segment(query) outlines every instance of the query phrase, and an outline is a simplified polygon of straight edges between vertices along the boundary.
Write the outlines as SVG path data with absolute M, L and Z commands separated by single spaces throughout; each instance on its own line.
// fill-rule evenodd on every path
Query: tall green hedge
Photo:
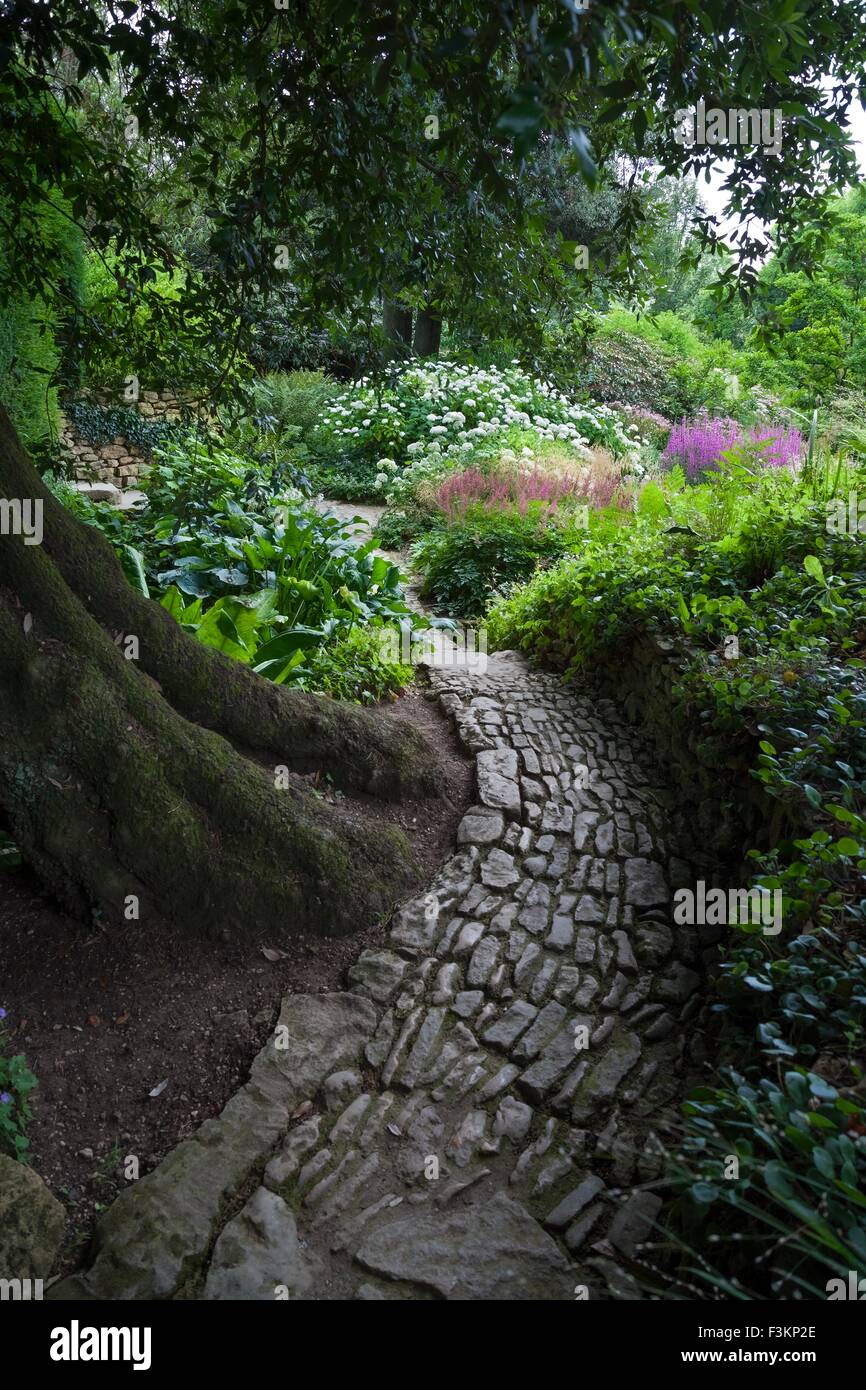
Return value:
M 59 379 L 75 369 L 70 361 L 65 329 L 74 302 L 80 302 L 82 283 L 82 233 L 66 216 L 58 198 L 56 208 L 46 204 L 41 217 L 54 244 L 65 287 L 70 297 L 69 309 L 24 294 L 14 295 L 0 307 L 0 400 L 6 408 L 24 444 L 31 448 L 44 444 L 57 434 L 57 387 Z M 0 236 L 0 261 L 6 253 Z

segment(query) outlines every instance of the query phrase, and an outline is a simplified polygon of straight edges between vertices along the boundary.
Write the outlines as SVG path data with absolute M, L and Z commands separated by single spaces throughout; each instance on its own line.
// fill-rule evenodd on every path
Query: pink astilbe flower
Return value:
M 481 506 L 490 511 L 515 510 L 524 517 L 531 505 L 544 516 L 554 511 L 562 501 L 581 501 L 587 493 L 582 477 L 551 475 L 535 467 L 531 472 L 483 473 L 478 468 L 469 468 L 445 478 L 435 493 L 436 505 L 452 520 L 459 518 L 471 507 Z
M 616 500 L 617 505 L 621 505 L 622 481 L 621 471 L 617 470 L 605 470 L 597 469 L 593 471 L 587 494 L 587 501 L 593 509 L 602 510 L 609 506 Z

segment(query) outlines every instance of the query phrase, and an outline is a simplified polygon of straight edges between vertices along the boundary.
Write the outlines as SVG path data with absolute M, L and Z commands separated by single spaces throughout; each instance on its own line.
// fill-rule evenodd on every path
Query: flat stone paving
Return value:
M 117 1200 L 101 1222 L 90 1268 L 48 1290 L 52 1298 L 331 1299 L 574 1299 L 583 1286 L 591 1298 L 640 1298 L 627 1264 L 655 1232 L 665 1132 L 702 1048 L 697 942 L 671 924 L 670 886 L 691 882 L 694 873 L 667 843 L 657 784 L 641 766 L 636 733 L 608 702 L 594 703 L 510 653 L 470 667 L 443 666 L 430 672 L 434 690 L 477 760 L 477 801 L 459 826 L 457 847 L 426 893 L 397 911 L 385 944 L 360 954 L 343 994 L 286 997 L 274 1038 L 253 1064 L 250 1080 L 224 1110 Z

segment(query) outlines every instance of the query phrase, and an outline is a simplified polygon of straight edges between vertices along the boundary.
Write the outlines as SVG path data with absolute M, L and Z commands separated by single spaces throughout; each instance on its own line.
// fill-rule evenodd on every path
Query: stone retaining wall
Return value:
M 672 822 L 704 846 L 708 854 L 740 865 L 749 848 L 770 846 L 789 835 L 801 833 L 788 811 L 749 774 L 757 761 L 757 739 L 746 731 L 737 747 L 730 735 L 714 734 L 676 688 L 678 678 L 688 663 L 689 652 L 667 638 L 642 634 L 627 648 L 618 646 L 607 661 L 598 661 L 589 679 L 600 695 L 613 699 L 631 722 L 642 726 L 658 764 L 667 771 L 670 797 L 668 807 Z
M 97 481 L 112 483 L 122 489 L 134 486 L 138 481 L 142 467 L 148 462 L 148 455 L 141 445 L 122 436 L 118 436 L 106 443 L 96 443 L 83 437 L 71 422 L 61 416 L 60 449 L 70 461 L 74 476 L 77 480 L 90 482 Z M 181 402 L 175 392 L 166 391 L 143 391 L 137 403 L 129 403 L 129 408 L 135 408 L 139 415 L 150 420 L 171 422 L 181 419 Z M 119 404 L 120 402 L 97 398 L 101 405 Z

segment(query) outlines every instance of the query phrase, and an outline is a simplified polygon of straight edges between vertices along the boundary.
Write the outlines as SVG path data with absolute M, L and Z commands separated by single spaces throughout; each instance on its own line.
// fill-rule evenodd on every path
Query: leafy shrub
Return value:
M 212 438 L 189 437 L 173 440 L 156 452 L 155 459 L 140 480 L 147 497 L 150 517 L 157 519 L 155 537 L 159 539 L 185 528 L 200 529 L 202 536 L 212 529 L 215 516 L 230 512 L 236 519 L 236 526 L 243 530 L 242 511 L 267 502 L 276 492 L 272 479 L 260 470 L 252 459 L 227 448 Z M 230 529 L 223 523 L 216 523 L 216 530 Z
M 367 333 L 350 328 L 339 330 L 305 322 L 301 314 L 297 296 L 290 291 L 283 291 L 265 303 L 253 300 L 247 312 L 252 331 L 251 361 L 258 370 L 265 373 L 291 373 L 295 371 L 326 372 L 333 378 L 344 381 L 356 378 L 369 368 L 371 357 L 375 350 Z
M 375 526 L 375 536 L 380 546 L 386 550 L 398 551 L 402 549 L 419 534 L 419 530 L 423 528 L 423 523 L 419 524 L 419 517 L 417 513 L 410 515 L 408 511 L 395 507 L 388 507 Z
M 669 418 L 705 412 L 710 414 L 733 415 L 747 423 L 765 416 L 761 401 L 768 385 L 774 385 L 777 377 L 765 370 L 768 360 L 753 347 L 747 352 L 737 350 L 723 338 L 709 336 L 672 312 L 640 317 L 617 307 L 605 314 L 596 334 L 591 338 L 576 382 L 596 399 L 656 411 Z
M 446 529 L 433 531 L 417 542 L 410 551 L 410 560 L 423 576 L 422 595 L 433 599 L 437 606 L 455 616 L 476 617 L 482 614 L 490 598 L 510 585 L 528 578 L 538 565 L 563 554 L 576 537 L 558 526 L 544 525 L 540 505 L 531 503 L 523 514 L 518 511 L 489 511 L 477 506 L 467 509 L 458 521 Z
M 489 640 L 493 648 L 515 646 L 532 653 L 540 662 L 562 669 L 580 669 L 595 652 L 615 645 L 643 626 L 655 628 L 674 611 L 688 565 L 680 537 L 672 545 L 657 527 L 641 520 L 630 529 L 600 537 L 591 534 L 582 550 L 535 574 L 529 584 L 516 589 L 492 607 L 488 615 Z
M 224 593 L 207 605 L 200 596 L 187 603 L 181 588 L 196 571 L 186 571 L 167 590 L 161 602 L 186 631 L 277 683 L 299 684 L 310 689 L 319 674 L 334 686 L 340 681 L 347 688 L 345 667 L 353 649 L 361 658 L 365 648 L 337 648 L 332 665 L 325 656 L 315 660 L 315 652 L 340 642 L 360 626 L 413 623 L 423 626 L 425 621 L 411 617 L 403 598 L 398 568 L 374 552 L 372 540 L 358 547 L 350 525 L 334 516 L 288 509 L 270 527 L 258 521 L 242 545 L 243 562 L 229 575 L 237 590 L 235 597 Z M 388 662 L 374 663 L 371 649 L 366 651 L 364 690 L 398 679 L 385 670 Z
M 856 1098 L 847 1097 L 818 1073 L 790 1067 L 779 1081 L 773 1076 L 750 1081 L 737 1070 L 724 1069 L 719 1086 L 696 1089 L 684 1107 L 688 1128 L 672 1175 L 678 1199 L 668 1214 L 675 1242 L 689 1251 L 689 1283 L 700 1282 L 710 1297 L 827 1299 L 830 1278 L 842 1278 L 847 1286 L 848 1270 L 862 1270 L 866 1252 L 863 1191 L 866 1178 L 865 1111 Z M 738 1172 L 732 1181 L 731 1158 L 737 1159 Z M 718 1267 L 718 1250 L 723 1250 L 723 1267 Z
M 306 469 L 312 486 L 323 494 L 338 500 L 351 501 L 363 501 L 379 495 L 380 485 L 378 481 L 380 470 L 379 465 L 366 458 L 343 455 L 311 462 Z
M 373 661 L 372 646 L 364 657 L 363 638 L 348 647 L 339 645 L 358 628 L 381 625 L 426 627 L 427 620 L 410 614 L 404 599 L 399 568 L 376 553 L 372 539 L 359 544 L 355 524 L 313 508 L 296 490 L 279 487 L 281 467 L 267 468 L 211 439 L 189 436 L 158 451 L 142 482 L 149 503 L 141 513 L 119 512 L 105 504 L 95 504 L 60 479 L 48 478 L 57 496 L 85 521 L 100 528 L 112 543 L 130 580 L 142 593 L 157 597 L 187 632 L 278 683 L 298 684 L 311 689 L 319 676 L 335 689 L 349 689 L 348 663 L 353 650 L 360 660 L 357 689 L 373 694 L 398 687 L 403 675 Z M 325 645 L 336 653 L 333 665 L 312 655 Z
M 368 704 L 397 694 L 413 681 L 414 674 L 412 666 L 388 661 L 383 651 L 382 627 L 354 627 L 348 634 L 314 648 L 307 656 L 296 674 L 296 683 L 303 688 L 331 695 L 335 698 Z
M 296 303 L 291 296 L 272 297 L 268 303 L 253 303 L 249 312 L 252 328 L 251 358 L 256 368 L 267 373 L 301 370 L 317 371 L 325 367 L 328 359 L 330 342 L 328 332 L 300 324 Z
M 300 579 L 320 583 L 322 603 L 339 605 L 341 590 L 368 598 L 371 612 L 379 613 L 398 601 L 399 577 L 395 567 L 373 555 L 372 541 L 359 546 L 352 523 L 314 509 L 296 496 L 263 492 L 263 479 L 241 459 L 214 447 L 184 458 L 186 467 L 178 468 L 178 455 L 162 459 L 144 480 L 151 506 L 138 525 L 148 573 L 158 591 L 174 585 L 185 595 L 206 600 L 228 593 L 239 595 L 265 587 L 278 589 L 282 613 L 297 607 L 283 586 Z
M 600 331 L 590 340 L 585 359 L 578 368 L 575 379 L 576 387 L 602 403 L 622 402 L 628 405 L 660 410 L 663 415 L 673 418 L 693 411 L 697 404 L 692 394 L 684 390 L 674 376 L 675 361 L 668 353 L 628 333 Z

